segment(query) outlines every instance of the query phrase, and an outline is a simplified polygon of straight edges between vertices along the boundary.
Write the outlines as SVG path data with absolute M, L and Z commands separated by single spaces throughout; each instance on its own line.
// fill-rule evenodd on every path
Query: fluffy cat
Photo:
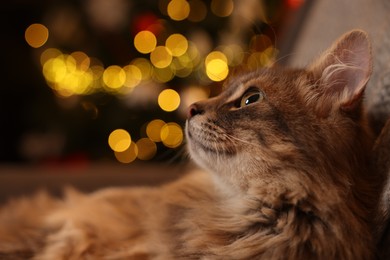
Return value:
M 12 259 L 128 259 L 375 259 L 375 244 L 373 236 L 373 221 L 380 191 L 379 177 L 369 170 L 369 158 L 373 143 L 373 137 L 368 129 L 362 104 L 364 90 L 371 73 L 372 60 L 369 41 L 366 33 L 356 30 L 344 35 L 312 64 L 303 69 L 267 68 L 232 76 L 226 83 L 226 89 L 220 96 L 194 104 L 189 108 L 186 133 L 189 152 L 194 161 L 206 171 L 196 171 L 173 183 L 157 188 L 109 188 L 86 196 L 70 190 L 64 200 L 56 200 L 43 193 L 32 199 L 22 199 L 11 202 L 0 210 L 0 257 Z

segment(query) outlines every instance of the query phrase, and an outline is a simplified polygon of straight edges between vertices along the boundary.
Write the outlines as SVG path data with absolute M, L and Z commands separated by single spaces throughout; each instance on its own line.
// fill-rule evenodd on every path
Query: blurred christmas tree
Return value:
M 135 160 L 164 160 L 174 157 L 183 148 L 183 130 L 186 107 L 193 102 L 218 94 L 224 79 L 234 70 L 241 67 L 258 68 L 271 64 L 278 53 L 275 43 L 288 15 L 302 5 L 302 1 L 230 0 L 144 0 L 140 1 L 122 0 L 57 1 L 21 1 L 6 4 L 3 10 L 3 26 L 8 35 L 3 43 L 2 50 L 7 68 L 1 98 L 1 118 L 2 122 L 0 157 L 1 161 L 50 162 L 75 162 L 106 159 L 129 163 Z

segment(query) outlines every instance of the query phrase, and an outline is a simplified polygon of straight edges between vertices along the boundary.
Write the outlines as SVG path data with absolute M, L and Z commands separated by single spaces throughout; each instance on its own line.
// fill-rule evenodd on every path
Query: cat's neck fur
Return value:
M 365 194 L 355 194 L 348 186 L 352 183 L 344 183 L 345 187 L 318 179 L 302 180 L 302 175 L 308 175 L 293 169 L 286 169 L 272 174 L 289 176 L 291 185 L 281 186 L 279 180 L 273 185 L 272 181 L 258 181 L 244 192 L 229 188 L 229 184 L 223 183 L 218 178 L 214 178 L 217 196 L 216 206 L 211 208 L 206 219 L 210 221 L 203 237 L 211 240 L 204 240 L 210 249 L 210 253 L 220 257 L 237 257 L 241 259 L 250 259 L 258 257 L 265 257 L 271 259 L 279 259 L 282 253 L 288 259 L 373 259 L 372 231 L 369 224 L 371 215 L 367 212 L 367 208 L 358 197 Z M 239 236 L 246 247 L 238 249 L 230 242 Z M 225 237 L 224 241 L 214 247 L 216 237 Z M 223 228 L 220 226 L 223 218 Z M 232 191 L 231 195 L 226 191 Z
M 369 41 L 363 32 L 355 31 L 343 37 L 314 63 L 304 70 L 273 69 L 257 71 L 234 77 L 228 84 L 228 89 L 219 97 L 195 104 L 190 111 L 187 133 L 193 158 L 212 173 L 218 196 L 213 207 L 200 214 L 208 222 L 207 228 L 201 231 L 205 244 L 190 235 L 186 238 L 193 248 L 192 241 L 197 241 L 202 247 L 209 248 L 209 254 L 221 257 L 248 259 L 264 258 L 269 259 L 373 259 L 372 221 L 378 198 L 376 175 L 369 170 L 369 156 L 373 143 L 373 139 L 366 125 L 362 102 L 364 89 L 371 73 L 371 58 Z M 249 106 L 242 102 L 248 97 L 257 98 L 248 100 Z M 260 93 L 264 93 L 264 99 L 260 99 Z

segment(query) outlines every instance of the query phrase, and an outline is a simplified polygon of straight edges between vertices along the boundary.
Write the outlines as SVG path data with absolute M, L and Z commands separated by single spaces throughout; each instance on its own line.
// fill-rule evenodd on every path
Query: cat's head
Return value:
M 290 69 L 274 67 L 261 69 L 233 76 L 226 82 L 226 89 L 219 96 L 193 104 L 189 109 L 186 131 L 188 145 L 191 156 L 197 164 L 219 176 L 224 182 L 240 189 L 246 189 L 257 179 L 263 180 L 280 178 L 291 181 L 290 172 L 302 172 L 309 174 L 316 172 L 326 174 L 332 167 L 342 172 L 348 168 L 356 156 L 352 153 L 358 153 L 366 148 L 364 143 L 365 131 L 363 126 L 362 99 L 364 90 L 371 73 L 372 62 L 370 46 L 366 33 L 356 30 L 344 35 L 337 41 L 314 62 L 303 69 Z M 311 176 L 310 178 L 328 178 L 328 176 Z

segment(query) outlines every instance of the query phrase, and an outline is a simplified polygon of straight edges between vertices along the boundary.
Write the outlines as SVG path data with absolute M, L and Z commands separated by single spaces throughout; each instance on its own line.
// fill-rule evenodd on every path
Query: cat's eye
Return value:
M 240 107 L 248 106 L 249 105 L 260 101 L 263 99 L 263 95 L 261 91 L 257 89 L 252 89 L 248 91 L 242 96 L 240 103 Z

